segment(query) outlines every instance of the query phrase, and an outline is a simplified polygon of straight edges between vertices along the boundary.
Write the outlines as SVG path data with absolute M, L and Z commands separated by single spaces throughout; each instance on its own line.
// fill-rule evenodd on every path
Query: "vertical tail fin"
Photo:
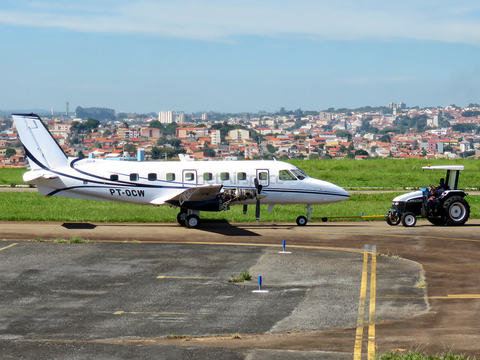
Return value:
M 64 152 L 43 123 L 38 115 L 32 114 L 12 114 L 13 119 L 21 141 L 25 149 L 26 155 L 32 170 L 47 169 L 68 166 L 68 159 Z

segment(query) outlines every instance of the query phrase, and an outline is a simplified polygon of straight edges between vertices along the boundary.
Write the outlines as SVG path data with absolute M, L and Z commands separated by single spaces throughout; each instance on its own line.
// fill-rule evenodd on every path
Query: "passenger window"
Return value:
M 138 181 L 139 179 L 139 175 L 134 173 L 133 173 L 131 174 L 130 175 L 130 181 Z
M 259 175 L 259 180 L 268 180 L 268 173 L 266 172 L 260 172 Z
M 280 170 L 279 173 L 279 179 L 283 181 L 290 180 L 297 180 L 293 174 L 290 171 L 286 170 Z
M 188 181 L 193 181 L 194 179 L 194 173 L 186 173 L 185 176 L 185 180 Z
M 110 180 L 114 181 L 118 181 L 119 177 L 117 176 L 119 175 L 114 174 L 110 175 Z
M 157 179 L 157 174 L 155 173 L 149 173 L 148 176 L 148 180 L 151 181 L 156 181 Z
M 237 180 L 246 180 L 246 173 L 244 172 L 241 172 L 237 173 Z
M 213 180 L 213 176 L 212 173 L 204 173 L 203 177 L 205 181 L 209 181 Z
M 221 179 L 222 181 L 226 181 L 229 180 L 229 173 L 225 172 L 221 173 Z
M 166 178 L 167 181 L 174 181 L 175 179 L 175 174 L 173 173 L 167 173 Z

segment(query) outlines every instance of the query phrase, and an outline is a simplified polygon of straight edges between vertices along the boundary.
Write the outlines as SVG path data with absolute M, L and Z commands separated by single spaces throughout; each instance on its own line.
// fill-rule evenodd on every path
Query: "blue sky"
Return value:
M 49 109 L 64 110 L 66 101 L 70 101 L 70 109 L 95 106 L 113 108 L 118 112 L 201 111 L 240 112 L 275 111 L 283 107 L 287 109 L 317 110 L 346 107 L 379 106 L 402 101 L 409 106 L 466 106 L 472 102 L 480 103 L 480 1 L 346 0 L 277 0 L 273 1 L 203 0 L 148 1 L 112 0 L 55 1 L 51 0 L 3 0 L 0 5 L 1 73 L 0 109 Z

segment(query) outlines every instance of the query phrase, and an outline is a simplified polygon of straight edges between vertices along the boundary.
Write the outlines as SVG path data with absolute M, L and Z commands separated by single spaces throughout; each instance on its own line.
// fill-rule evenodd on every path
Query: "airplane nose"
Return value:
M 344 189 L 338 186 L 336 187 L 338 187 L 338 191 L 339 195 L 346 197 L 348 199 L 350 196 L 350 194 Z

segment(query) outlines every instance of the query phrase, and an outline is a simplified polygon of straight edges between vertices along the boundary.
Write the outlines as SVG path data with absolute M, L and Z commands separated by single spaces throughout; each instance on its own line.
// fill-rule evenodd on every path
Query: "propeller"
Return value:
M 263 186 L 260 184 L 259 183 L 257 178 L 254 179 L 254 183 L 256 190 L 256 198 L 257 198 L 256 203 L 255 214 L 256 220 L 258 223 L 260 216 L 260 200 L 258 197 L 261 193 Z

